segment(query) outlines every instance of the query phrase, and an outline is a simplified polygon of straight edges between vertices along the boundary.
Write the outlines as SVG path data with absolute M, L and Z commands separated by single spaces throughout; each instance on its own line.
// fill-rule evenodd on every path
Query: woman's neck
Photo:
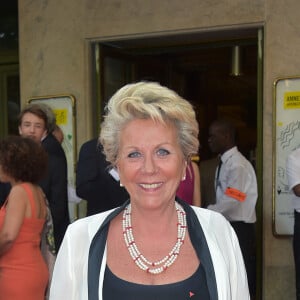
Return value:
M 177 215 L 175 206 L 175 202 L 164 208 L 158 208 L 154 210 L 146 209 L 141 209 L 132 205 L 131 209 L 131 213 L 132 225 L 139 234 L 144 235 L 144 234 L 157 236 L 161 234 L 169 233 L 174 227 L 176 230 L 177 219 Z

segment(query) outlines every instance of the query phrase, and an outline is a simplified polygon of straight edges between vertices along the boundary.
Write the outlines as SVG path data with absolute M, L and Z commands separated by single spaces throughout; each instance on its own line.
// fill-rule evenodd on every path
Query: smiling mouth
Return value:
M 141 187 L 145 189 L 155 189 L 161 186 L 163 184 L 161 183 L 154 183 L 150 184 L 140 184 Z

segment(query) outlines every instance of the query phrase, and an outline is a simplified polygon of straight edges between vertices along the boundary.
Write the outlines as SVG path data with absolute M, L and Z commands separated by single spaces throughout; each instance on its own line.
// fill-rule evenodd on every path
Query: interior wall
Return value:
M 263 176 L 264 183 L 263 230 L 264 237 L 263 252 L 263 299 L 294 299 L 294 275 L 291 238 L 275 238 L 272 233 L 272 169 L 273 147 L 272 138 L 273 116 L 273 83 L 276 78 L 288 76 L 299 75 L 300 65 L 299 15 L 300 5 L 299 0 L 251 0 L 204 1 L 194 0 L 187 1 L 177 0 L 160 0 L 158 5 L 153 5 L 153 0 L 132 0 L 128 1 L 118 0 L 19 0 L 20 67 L 22 104 L 26 103 L 28 99 L 34 96 L 52 95 L 69 93 L 74 95 L 77 100 L 77 113 L 76 118 L 78 146 L 90 137 L 92 129 L 90 124 L 92 95 L 90 85 L 90 52 L 89 41 L 106 38 L 116 39 L 125 35 L 149 35 L 159 32 L 166 34 L 193 30 L 208 31 L 240 26 L 263 25 L 265 30 L 264 38 L 263 129 L 263 159 L 264 163 Z

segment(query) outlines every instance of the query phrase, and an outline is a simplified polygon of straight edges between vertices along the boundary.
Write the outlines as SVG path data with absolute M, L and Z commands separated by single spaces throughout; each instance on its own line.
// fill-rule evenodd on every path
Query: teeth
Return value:
M 140 184 L 140 186 L 146 189 L 154 189 L 162 185 L 160 184 L 162 183 L 155 183 L 151 184 Z

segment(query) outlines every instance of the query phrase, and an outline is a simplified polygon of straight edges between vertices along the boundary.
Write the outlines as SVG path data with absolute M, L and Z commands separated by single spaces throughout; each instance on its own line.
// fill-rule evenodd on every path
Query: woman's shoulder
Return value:
M 222 231 L 222 229 L 228 228 L 232 227 L 228 221 L 221 213 L 217 212 L 204 208 L 192 206 L 193 209 L 201 225 L 204 229 L 208 229 L 212 231 L 216 230 L 217 231 Z
M 21 182 L 23 183 L 16 184 L 12 186 L 10 191 L 9 198 L 10 199 L 12 199 L 16 197 L 19 199 L 23 199 L 24 194 L 25 195 L 27 196 L 28 191 L 27 193 L 28 188 L 30 191 L 31 187 L 31 183 L 27 182 Z
M 81 218 L 76 220 L 68 226 L 68 228 L 67 232 L 70 234 L 77 234 L 83 231 L 86 232 L 86 229 L 93 236 L 97 231 L 104 221 L 109 215 L 111 213 L 115 210 L 113 209 L 111 210 L 105 211 L 97 214 Z
M 220 213 L 203 208 L 193 207 L 194 210 L 199 221 L 201 227 L 204 233 L 206 239 L 210 245 L 218 246 L 222 245 L 221 248 L 226 252 L 227 250 L 230 251 L 232 243 L 236 243 L 237 239 L 236 239 L 234 230 L 227 219 Z
M 25 199 L 29 198 L 32 199 L 34 198 L 34 194 L 37 193 L 37 192 L 42 194 L 43 196 L 43 192 L 41 188 L 36 184 L 29 182 L 22 182 L 12 186 L 11 189 L 10 193 L 10 197 L 14 197 L 16 196 L 22 198 L 23 200 L 24 196 L 26 196 Z
M 63 248 L 65 247 L 63 245 L 68 244 L 71 249 L 75 249 L 76 247 L 79 249 L 88 249 L 94 237 L 104 222 L 113 210 L 103 212 L 93 215 L 78 219 L 72 222 L 67 228 L 62 245 Z

